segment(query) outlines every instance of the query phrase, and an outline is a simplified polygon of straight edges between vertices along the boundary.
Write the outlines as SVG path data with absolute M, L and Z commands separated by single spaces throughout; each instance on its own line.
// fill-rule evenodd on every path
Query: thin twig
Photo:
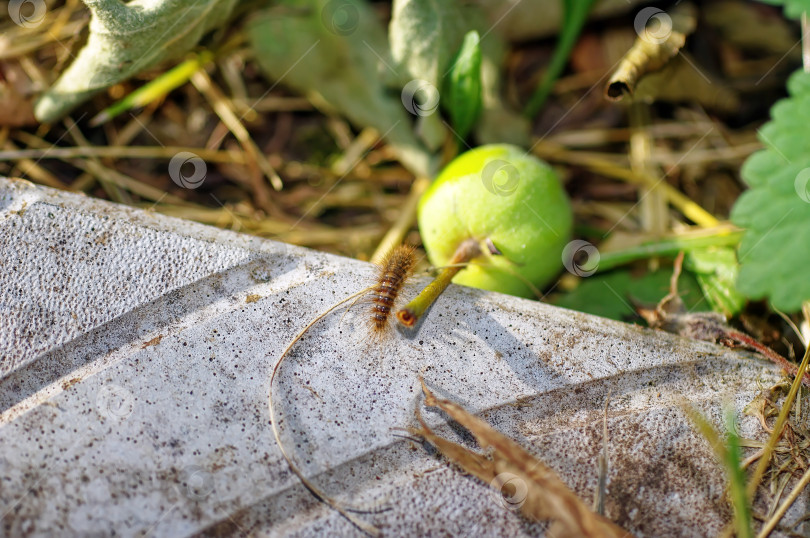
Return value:
M 55 147 L 38 149 L 34 148 L 9 150 L 0 151 L 0 161 L 10 161 L 26 159 L 64 159 L 97 157 L 98 158 L 129 158 L 170 159 L 179 152 L 192 152 L 204 160 L 211 162 L 245 164 L 245 157 L 241 152 L 226 150 L 210 150 L 202 148 L 197 148 L 173 146 L 160 147 L 144 146 L 89 146 L 87 147 Z M 26 135 L 33 136 L 23 131 L 16 131 L 15 137 L 26 143 Z

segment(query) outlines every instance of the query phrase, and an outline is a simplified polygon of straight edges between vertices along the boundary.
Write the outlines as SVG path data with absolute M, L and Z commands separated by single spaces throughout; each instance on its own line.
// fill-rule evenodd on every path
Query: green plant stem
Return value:
M 601 252 L 597 272 L 603 272 L 628 263 L 641 259 L 658 256 L 675 256 L 681 251 L 716 246 L 737 246 L 743 234 L 743 230 L 729 229 L 720 233 L 696 237 L 672 238 L 651 242 L 621 250 L 609 252 Z
M 213 54 L 208 51 L 203 51 L 183 62 L 132 92 L 95 116 L 90 122 L 90 126 L 97 126 L 110 120 L 124 112 L 133 108 L 142 107 L 186 83 L 193 74 L 213 59 Z
M 481 254 L 481 250 L 477 241 L 473 239 L 467 239 L 459 245 L 448 265 L 442 269 L 434 280 L 415 298 L 403 308 L 397 311 L 396 317 L 400 324 L 407 327 L 413 327 L 425 312 L 448 286 L 454 277 L 467 263 Z
M 558 79 L 566 64 L 586 19 L 594 0 L 569 0 L 563 2 L 563 26 L 556 45 L 554 53 L 541 81 L 535 90 L 525 109 L 525 115 L 532 119 L 538 113 L 550 93 L 554 83 Z

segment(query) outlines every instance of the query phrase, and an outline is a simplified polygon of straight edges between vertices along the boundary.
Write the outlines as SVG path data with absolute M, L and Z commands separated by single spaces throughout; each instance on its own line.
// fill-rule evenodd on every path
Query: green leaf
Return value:
M 742 452 L 739 437 L 737 433 L 737 423 L 733 407 L 728 407 L 724 413 L 727 436 L 727 444 L 723 460 L 730 484 L 729 488 L 734 512 L 734 522 L 737 538 L 753 538 L 751 509 L 746 489 L 746 473 L 742 465 Z
M 98 92 L 163 61 L 179 57 L 196 45 L 204 34 L 226 22 L 238 0 L 134 0 L 125 4 L 119 0 L 85 0 L 92 16 L 89 26 L 90 33 L 86 44 L 72 63 L 40 98 L 35 107 L 35 117 L 42 122 L 53 122 Z
M 709 443 L 717 458 L 723 466 L 729 480 L 729 494 L 734 512 L 734 525 L 737 538 L 753 538 L 751 509 L 746 491 L 746 473 L 742 466 L 742 456 L 740 440 L 737 430 L 737 423 L 733 407 L 729 407 L 724 410 L 723 416 L 727 435 L 725 441 L 720 433 L 708 419 L 695 408 L 687 405 L 684 410 L 698 431 Z
M 526 115 L 533 118 L 540 109 L 551 91 L 554 83 L 563 71 L 569 56 L 585 22 L 594 0 L 562 0 L 563 8 L 563 24 L 554 53 L 541 81 L 526 107 Z
M 739 270 L 735 250 L 729 247 L 697 249 L 686 252 L 684 267 L 695 275 L 705 297 L 714 311 L 722 313 L 727 317 L 732 317 L 742 309 L 746 301 L 745 297 L 736 289 L 735 284 Z
M 403 84 L 413 79 L 423 80 L 438 88 L 443 86 L 442 82 L 450 66 L 452 57 L 462 44 L 465 34 L 479 17 L 476 6 L 457 0 L 394 0 L 389 31 L 391 51 Z
M 802 13 L 810 11 L 810 0 L 759 0 L 762 2 L 767 4 L 784 6 L 785 15 L 790 18 L 799 19 Z
M 474 127 L 478 144 L 508 143 L 526 147 L 530 144 L 530 123 L 526 118 L 511 109 L 503 100 L 501 89 L 506 48 L 497 20 L 506 15 L 498 14 L 494 20 L 488 20 L 484 10 L 491 10 L 494 6 L 463 0 L 394 0 L 389 32 L 393 58 L 396 62 L 396 69 L 401 85 L 416 80 L 423 80 L 438 89 L 444 87 L 453 56 L 461 47 L 465 34 L 471 30 L 476 30 L 486 37 L 480 41 L 481 61 L 482 107 L 479 119 Z
M 461 139 L 465 139 L 477 119 L 481 109 L 482 94 L 481 79 L 481 52 L 479 46 L 479 36 L 476 30 L 468 32 L 460 49 L 450 69 L 442 103 L 448 111 L 453 129 Z
M 670 279 L 672 272 L 671 267 L 653 272 L 634 278 L 629 271 L 618 270 L 585 278 L 576 289 L 553 300 L 555 305 L 621 321 L 635 320 L 642 321 L 636 314 L 630 299 L 652 305 L 656 304 L 669 293 Z M 696 309 L 703 301 L 702 293 L 696 279 L 690 273 L 683 273 L 679 280 L 679 292 L 687 310 Z
M 798 311 L 803 300 L 810 300 L 810 281 L 807 277 L 807 271 L 810 266 L 810 121 L 810 74 L 800 71 L 793 74 L 788 83 L 789 98 L 777 102 L 771 109 L 771 121 L 760 130 L 759 137 L 767 148 L 748 157 L 741 170 L 742 179 L 752 188 L 742 194 L 733 207 L 731 218 L 736 225 L 747 228 L 737 253 L 741 265 L 737 285 L 740 292 L 752 299 L 768 298 L 776 308 L 789 312 Z
M 477 7 L 455 0 L 396 0 L 392 7 L 392 15 L 389 27 L 389 38 L 392 56 L 395 62 L 397 76 L 405 94 L 416 100 L 420 100 L 420 95 L 413 95 L 412 87 L 422 88 L 421 92 L 434 92 L 436 104 L 417 114 L 416 131 L 423 143 L 435 151 L 440 147 L 450 133 L 438 111 L 438 105 L 443 103 L 449 96 L 440 94 L 440 89 L 444 88 L 454 55 L 463 42 L 465 33 L 480 17 Z
M 410 118 L 398 92 L 389 92 L 383 79 L 389 75 L 393 63 L 383 27 L 374 13 L 365 2 L 358 0 L 289 0 L 258 13 L 248 22 L 247 32 L 260 66 L 272 80 L 304 93 L 318 108 L 343 115 L 358 127 L 373 127 L 384 136 L 397 154 L 400 161 L 416 175 L 431 176 L 436 161 L 413 134 Z

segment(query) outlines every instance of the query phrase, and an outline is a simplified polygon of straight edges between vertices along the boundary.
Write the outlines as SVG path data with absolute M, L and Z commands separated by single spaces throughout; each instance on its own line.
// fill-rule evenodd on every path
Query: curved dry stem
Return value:
M 273 403 L 273 385 L 275 378 L 284 359 L 296 344 L 308 331 L 314 325 L 340 306 L 353 299 L 358 298 L 372 289 L 372 287 L 368 287 L 349 296 L 336 303 L 309 322 L 293 339 L 283 351 L 272 371 L 269 384 L 268 405 L 271 424 L 274 437 L 283 457 L 288 465 L 289 469 L 296 475 L 304 486 L 318 499 L 334 509 L 359 529 L 367 534 L 375 536 L 379 535 L 379 529 L 359 519 L 349 512 L 370 512 L 370 510 L 355 509 L 344 505 L 328 495 L 320 489 L 304 475 L 288 454 L 281 439 Z

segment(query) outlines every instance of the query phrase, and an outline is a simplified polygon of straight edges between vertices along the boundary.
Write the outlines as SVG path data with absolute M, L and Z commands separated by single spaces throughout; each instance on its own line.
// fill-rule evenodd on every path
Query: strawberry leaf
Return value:
M 799 19 L 804 11 L 805 12 L 810 11 L 810 0 L 759 0 L 763 3 L 774 5 L 783 5 L 785 14 L 788 18 Z
M 751 188 L 738 199 L 732 211 L 731 219 L 736 225 L 747 228 L 737 254 L 741 265 L 737 285 L 740 292 L 752 299 L 768 298 L 776 308 L 790 312 L 798 310 L 804 300 L 810 300 L 810 279 L 805 278 L 810 263 L 810 74 L 800 71 L 792 75 L 788 82 L 789 98 L 777 102 L 771 109 L 771 120 L 759 132 L 759 138 L 767 147 L 748 157 L 741 170 L 742 178 Z

